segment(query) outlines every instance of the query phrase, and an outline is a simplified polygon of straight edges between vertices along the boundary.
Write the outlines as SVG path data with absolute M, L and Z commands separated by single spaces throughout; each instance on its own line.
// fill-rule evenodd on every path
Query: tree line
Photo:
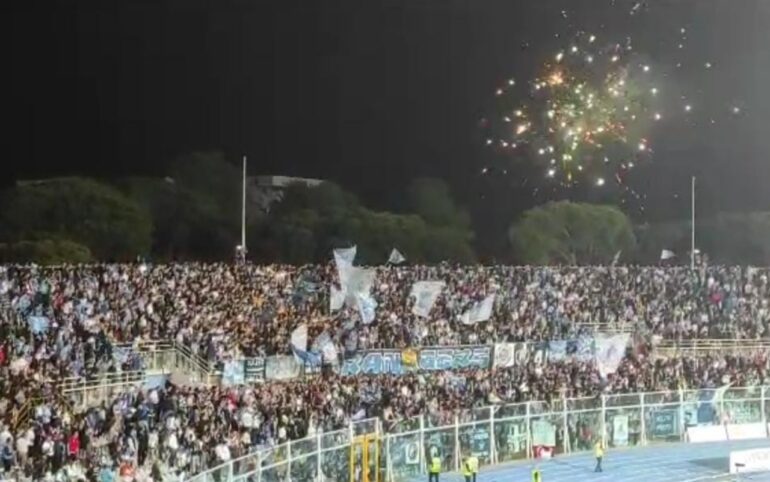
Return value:
M 355 195 L 328 181 L 314 187 L 291 184 L 267 212 L 250 212 L 247 223 L 249 258 L 259 262 L 282 262 L 296 264 L 327 261 L 332 248 L 357 244 L 360 262 L 370 264 L 384 263 L 391 249 L 396 246 L 413 263 L 470 262 L 499 262 L 529 264 L 608 264 L 619 257 L 624 263 L 657 263 L 662 249 L 670 249 L 687 258 L 691 228 L 688 221 L 635 226 L 622 211 L 613 206 L 557 201 L 534 208 L 511 221 L 508 233 L 509 252 L 505 259 L 493 259 L 473 250 L 476 245 L 470 213 L 457 203 L 444 181 L 418 178 L 405 189 L 402 209 L 397 212 L 375 210 L 362 204 Z M 74 177 L 22 182 L 0 193 L 0 262 L 30 262 L 52 264 L 68 262 L 127 261 L 141 257 L 158 261 L 229 260 L 240 240 L 240 171 L 219 152 L 205 152 L 188 154 L 173 162 L 165 178 L 138 177 L 107 181 Z M 761 265 L 770 263 L 770 251 L 765 241 L 770 233 L 770 213 L 715 214 L 697 223 L 698 247 L 718 262 Z

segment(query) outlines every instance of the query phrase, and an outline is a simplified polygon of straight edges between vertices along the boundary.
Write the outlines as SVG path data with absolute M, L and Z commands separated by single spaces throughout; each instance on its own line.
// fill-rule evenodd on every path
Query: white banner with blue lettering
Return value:
M 602 334 L 595 335 L 595 356 L 598 370 L 603 378 L 615 372 L 625 356 L 630 337 L 630 334 L 624 334 L 609 336 Z
M 460 321 L 466 325 L 470 325 L 481 322 L 486 321 L 491 317 L 493 310 L 495 298 L 495 294 L 491 294 L 479 302 L 474 303 L 470 309 L 461 315 Z
M 429 315 L 445 284 L 443 281 L 420 281 L 413 284 L 410 295 L 415 301 L 412 309 L 412 313 L 426 319 Z

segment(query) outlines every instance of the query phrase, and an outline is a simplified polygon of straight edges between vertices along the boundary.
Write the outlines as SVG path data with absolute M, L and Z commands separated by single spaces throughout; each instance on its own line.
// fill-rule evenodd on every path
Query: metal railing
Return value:
M 556 455 L 591 450 L 595 441 L 601 439 L 606 447 L 631 447 L 659 443 L 684 441 L 687 427 L 697 425 L 717 425 L 723 423 L 767 423 L 767 415 L 770 410 L 770 386 L 716 390 L 685 390 L 649 393 L 607 395 L 591 398 L 567 399 L 481 407 L 446 416 L 439 413 L 427 414 L 397 423 L 386 434 L 376 430 L 382 448 L 383 458 L 380 469 L 388 482 L 400 482 L 413 479 L 425 473 L 425 461 L 429 455 L 437 454 L 442 459 L 442 471 L 458 471 L 464 457 L 473 453 L 483 466 L 533 458 L 541 446 L 551 446 Z M 275 447 L 260 449 L 192 477 L 191 482 L 259 481 L 350 480 L 349 474 L 358 468 L 350 465 L 350 453 L 356 445 L 353 429 L 315 435 Z
M 185 373 L 192 381 L 209 385 L 217 383 L 220 377 L 212 368 L 210 363 L 187 347 L 174 341 L 162 340 L 151 340 L 132 343 L 115 344 L 120 348 L 130 349 L 138 354 L 144 362 L 146 371 L 159 371 L 168 373 L 178 371 Z
M 577 328 L 589 331 L 591 333 L 618 334 L 634 333 L 637 328 L 634 323 L 626 322 L 591 322 L 577 323 Z
M 657 356 L 662 356 L 666 357 L 680 355 L 700 356 L 711 354 L 725 354 L 750 353 L 755 351 L 766 350 L 770 350 L 770 339 L 700 339 L 674 340 L 664 339 L 655 344 L 653 348 L 653 353 Z
M 57 382 L 56 386 L 60 394 L 65 397 L 76 410 L 81 410 L 105 402 L 110 402 L 128 389 L 143 384 L 145 377 L 145 371 L 128 371 L 126 372 L 104 373 L 87 378 L 81 377 L 66 378 Z

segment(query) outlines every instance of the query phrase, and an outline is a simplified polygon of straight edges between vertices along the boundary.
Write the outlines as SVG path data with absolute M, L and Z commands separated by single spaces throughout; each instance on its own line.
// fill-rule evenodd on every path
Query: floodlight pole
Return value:
M 696 184 L 696 179 L 694 175 L 691 180 L 691 269 L 695 269 L 695 236 L 696 204 L 695 188 Z
M 242 188 L 242 196 L 241 229 L 241 249 L 244 254 L 246 251 L 246 193 L 247 171 L 247 158 L 244 154 L 243 159 Z

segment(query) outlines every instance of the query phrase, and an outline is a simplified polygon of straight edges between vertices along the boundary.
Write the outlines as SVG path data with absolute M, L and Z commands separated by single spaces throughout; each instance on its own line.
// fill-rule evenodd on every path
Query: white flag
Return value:
M 426 318 L 429 316 L 431 310 L 442 290 L 445 284 L 443 281 L 420 281 L 413 284 L 410 296 L 415 298 L 415 302 L 412 311 L 415 315 Z
M 330 311 L 333 312 L 338 310 L 342 308 L 344 304 L 345 298 L 345 294 L 342 290 L 338 290 L 335 286 L 330 286 Z
M 347 306 L 354 309 L 359 308 L 358 298 L 361 297 L 369 298 L 376 273 L 374 269 L 361 268 L 357 267 L 351 267 L 348 272 L 347 284 L 343 288 L 345 299 Z
M 370 324 L 374 320 L 375 316 L 376 309 L 378 305 L 376 301 L 368 294 L 364 295 L 359 293 L 356 298 L 361 319 L 363 324 Z
M 601 376 L 604 378 L 608 375 L 615 372 L 625 356 L 630 336 L 629 334 L 625 334 L 610 336 L 598 334 L 594 337 L 595 345 L 595 355 L 597 367 Z
M 369 293 L 374 283 L 376 273 L 375 269 L 367 268 L 351 267 L 349 273 L 347 282 L 347 286 L 343 286 L 347 296 L 355 296 L 360 294 L 365 295 Z
M 328 332 L 324 331 L 318 336 L 313 344 L 314 351 L 321 353 L 324 361 L 328 363 L 336 363 L 338 359 L 338 352 L 337 348 Z
M 464 324 L 469 325 L 488 320 L 492 314 L 495 298 L 495 294 L 491 294 L 479 302 L 477 302 L 467 311 L 461 315 L 460 321 Z
M 667 260 L 675 257 L 676 256 L 674 252 L 666 249 L 662 249 L 660 260 Z
M 334 249 L 333 253 L 338 272 L 341 287 L 345 292 L 350 271 L 353 267 L 353 262 L 356 256 L 357 248 L 358 247 L 354 246 L 349 248 Z
M 356 256 L 357 250 L 357 246 L 353 246 L 349 248 L 342 248 L 334 249 L 333 253 L 334 255 L 335 261 L 338 267 L 342 264 L 348 266 L 352 266 L 354 260 Z
M 392 251 L 390 254 L 388 261 L 388 263 L 397 265 L 402 263 L 406 261 L 405 257 L 395 248 L 394 247 Z
M 299 351 L 303 352 L 307 352 L 308 334 L 308 330 L 306 324 L 303 323 L 294 330 L 291 335 L 290 342 L 293 348 Z
M 620 249 L 614 256 L 611 266 L 616 266 L 620 258 L 622 252 Z

